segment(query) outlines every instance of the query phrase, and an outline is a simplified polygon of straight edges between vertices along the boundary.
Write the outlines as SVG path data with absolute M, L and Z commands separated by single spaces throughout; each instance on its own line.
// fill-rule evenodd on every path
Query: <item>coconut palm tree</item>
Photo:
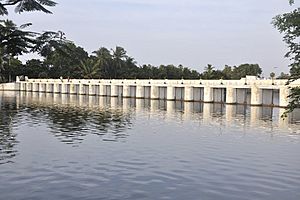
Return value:
M 99 73 L 99 67 L 97 63 L 98 62 L 93 59 L 89 58 L 89 59 L 84 60 L 86 61 L 81 61 L 81 66 L 80 64 L 79 69 L 83 78 L 89 79 L 96 78 Z
M 207 79 L 212 79 L 214 74 L 214 67 L 210 64 L 208 64 L 207 67 L 204 68 L 205 70 L 202 75 L 202 78 Z
M 103 47 L 102 46 L 99 50 L 92 52 L 97 55 L 96 56 L 97 64 L 99 65 L 99 69 L 101 70 L 103 76 L 105 76 L 102 78 L 109 78 L 113 77 L 113 70 L 111 66 L 112 64 L 112 56 L 110 52 L 107 48 Z
M 121 47 L 117 46 L 116 45 L 115 51 L 113 48 L 112 50 L 113 54 L 112 55 L 114 67 L 114 77 L 117 78 L 117 72 L 121 69 L 123 64 L 124 64 L 124 61 L 127 57 L 126 53 L 127 53 L 125 49 Z

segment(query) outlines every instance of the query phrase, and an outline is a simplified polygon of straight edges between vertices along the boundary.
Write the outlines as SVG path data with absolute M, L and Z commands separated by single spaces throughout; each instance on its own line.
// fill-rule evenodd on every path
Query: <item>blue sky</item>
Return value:
M 237 65 L 244 63 L 258 63 L 263 69 L 267 77 L 272 70 L 278 73 L 282 71 L 288 71 L 288 60 L 283 57 L 287 50 L 281 36 L 271 24 L 272 18 L 277 14 L 292 10 L 287 0 L 270 0 L 266 1 L 256 0 L 156 0 L 57 0 L 58 5 L 52 9 L 53 15 L 38 13 L 10 14 L 9 18 L 13 19 L 18 23 L 34 22 L 32 28 L 37 31 L 50 30 L 60 30 L 66 33 L 67 37 L 78 45 L 84 47 L 89 53 L 101 47 L 113 48 L 117 45 L 124 47 L 133 58 L 140 64 L 152 64 L 156 65 L 165 64 L 181 64 L 202 71 L 207 64 L 212 64 L 217 68 L 223 68 L 224 64 Z

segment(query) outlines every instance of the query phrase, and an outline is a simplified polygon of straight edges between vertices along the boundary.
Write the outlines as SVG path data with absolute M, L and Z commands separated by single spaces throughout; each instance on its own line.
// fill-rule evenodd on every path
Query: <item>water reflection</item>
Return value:
M 194 103 L 169 101 L 153 101 L 145 99 L 128 99 L 32 93 L 0 93 L 0 134 L 0 163 L 14 162 L 14 164 L 5 164 L 0 166 L 0 191 L 2 199 L 42 199 L 51 195 L 55 199 L 122 199 L 199 199 L 199 196 L 208 199 L 299 199 L 300 172 L 299 147 L 299 111 L 294 112 L 288 119 L 282 120 L 280 116 L 284 110 L 276 108 Z M 28 193 L 28 186 L 35 189 Z
M 9 97 L 1 96 L 0 94 L 0 165 L 9 162 L 10 159 L 16 156 L 17 152 L 15 149 L 15 146 L 18 142 L 16 138 L 16 136 L 12 131 L 12 129 L 14 125 L 14 120 L 18 111 L 17 112 L 16 98 L 14 97 Z M 10 103 L 13 102 L 15 103 Z
M 32 126 L 39 126 L 43 125 L 49 128 L 49 132 L 62 142 L 67 144 L 78 145 L 85 139 L 88 134 L 98 135 L 104 141 L 121 141 L 128 137 L 126 130 L 133 126 L 134 118 L 141 112 L 148 112 L 149 116 L 164 115 L 166 120 L 170 119 L 178 121 L 195 120 L 202 122 L 204 124 L 215 124 L 219 126 L 230 126 L 246 128 L 259 128 L 272 130 L 277 129 L 294 134 L 299 134 L 300 111 L 298 110 L 291 114 L 288 118 L 283 120 L 281 116 L 285 109 L 266 107 L 253 107 L 242 105 L 206 104 L 194 102 L 170 101 L 139 99 L 133 99 L 111 98 L 103 97 L 54 94 L 26 93 L 6 93 L 0 94 L 1 103 L 0 122 L 0 164 L 5 162 L 16 155 L 15 145 L 17 144 L 16 135 L 14 135 L 12 129 L 19 126 L 18 122 L 22 121 L 25 118 L 32 120 Z
M 80 143 L 84 138 L 87 134 L 95 134 L 101 136 L 106 135 L 105 140 L 115 141 L 126 136 L 126 134 L 121 134 L 124 130 L 130 126 L 130 116 L 123 113 L 117 110 L 115 111 L 108 109 L 94 109 L 96 110 L 83 109 L 76 107 L 71 107 L 59 108 L 55 107 L 49 109 L 44 112 L 50 122 L 49 125 L 53 134 L 63 142 L 69 144 L 73 144 Z M 107 138 L 109 135 L 109 139 Z
M 47 125 L 51 133 L 63 143 L 75 145 L 82 142 L 88 134 L 92 134 L 101 136 L 103 141 L 117 141 L 126 137 L 125 130 L 131 127 L 130 112 L 124 112 L 118 107 L 119 105 L 117 100 L 117 108 L 113 109 L 109 108 L 110 100 L 107 98 L 98 99 L 94 98 L 89 98 L 86 96 L 80 96 L 69 98 L 65 98 L 66 101 L 62 101 L 63 96 L 55 97 L 55 100 L 46 102 L 38 100 L 33 97 L 26 97 L 29 98 L 33 98 L 30 101 L 35 104 L 30 105 L 30 108 L 25 111 L 31 115 L 35 115 L 37 109 L 40 115 L 39 122 L 41 118 Z M 69 100 L 73 98 L 72 102 Z

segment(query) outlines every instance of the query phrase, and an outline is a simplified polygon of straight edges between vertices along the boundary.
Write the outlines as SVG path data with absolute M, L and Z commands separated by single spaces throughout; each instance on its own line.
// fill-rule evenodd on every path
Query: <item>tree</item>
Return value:
M 283 72 L 281 72 L 279 76 L 278 75 L 277 79 L 289 79 L 290 77 L 290 75 Z
M 81 74 L 82 78 L 90 79 L 95 78 L 96 78 L 98 74 L 99 68 L 97 64 L 97 61 L 96 61 L 92 59 L 86 59 L 85 61 L 81 61 L 81 65 L 79 67 Z
M 7 80 L 5 81 L 11 81 L 11 73 L 8 73 L 6 78 L 4 75 L 3 71 L 11 72 L 12 70 L 8 68 L 10 67 L 12 62 L 15 57 L 23 54 L 24 53 L 28 53 L 30 50 L 34 45 L 34 36 L 37 34 L 27 31 L 22 30 L 26 27 L 32 25 L 30 24 L 25 24 L 19 27 L 10 20 L 0 20 L 0 55 L 1 59 L 0 64 L 0 70 L 2 71 L 1 76 L 2 76 L 1 81 Z
M 279 15 L 273 18 L 273 24 L 279 31 L 279 32 L 283 34 L 283 40 L 287 45 L 289 49 L 285 56 L 291 60 L 290 69 L 290 76 L 289 80 L 287 84 L 289 84 L 296 80 L 300 78 L 300 21 L 300 8 L 293 9 L 293 11 Z M 295 108 L 300 107 L 300 87 L 291 88 L 291 93 L 289 97 L 291 101 L 290 102 L 287 109 L 287 113 L 293 111 Z M 289 2 L 291 6 L 295 3 L 294 0 L 290 0 Z
M 218 70 L 215 70 L 213 66 L 210 64 L 208 64 L 206 68 L 205 66 L 205 71 L 200 75 L 202 79 L 222 79 L 224 77 L 222 71 Z
M 222 77 L 226 80 L 234 79 L 233 78 L 233 70 L 231 66 L 225 65 L 224 69 L 222 71 L 224 77 Z
M 28 60 L 24 66 L 22 72 L 22 74 L 26 74 L 29 78 L 45 78 L 49 76 L 49 69 L 41 60 L 35 59 L 30 59 L 32 60 Z M 19 75 L 21 75 L 20 73 Z
M 214 67 L 210 64 L 208 64 L 207 67 L 204 68 L 205 71 L 203 72 L 202 77 L 204 79 L 213 79 Z
M 103 47 L 102 47 L 96 51 L 92 52 L 97 55 L 96 56 L 97 64 L 99 65 L 99 69 L 101 77 L 104 78 L 110 78 L 114 76 L 114 72 L 111 66 L 112 64 L 112 56 L 110 52 L 107 48 Z
M 125 59 L 127 58 L 126 51 L 123 47 L 118 46 L 117 45 L 115 49 L 116 50 L 112 49 L 113 55 L 112 53 L 113 63 L 114 78 L 117 78 L 118 76 L 118 71 L 121 69 Z
M 16 60 L 15 56 L 16 57 L 25 53 L 33 52 L 37 52 L 43 56 L 49 52 L 49 51 L 59 47 L 64 44 L 65 38 L 59 37 L 62 35 L 61 32 L 56 33 L 54 32 L 47 32 L 41 33 L 43 34 L 27 31 L 22 30 L 32 24 L 30 23 L 25 24 L 18 27 L 10 20 L 0 20 L 0 65 L 1 75 L 6 65 L 6 67 L 10 68 L 11 62 Z M 49 0 L 0 0 L 0 15 L 8 15 L 9 11 L 8 7 L 15 7 L 15 12 L 20 13 L 28 11 L 41 11 L 45 13 L 52 13 L 45 7 L 52 7 L 56 5 L 56 2 Z M 5 71 L 12 71 L 12 68 Z M 11 77 L 11 74 L 8 75 Z
M 45 58 L 44 63 L 49 69 L 49 75 L 53 78 L 57 78 L 61 76 L 66 77 L 76 78 L 80 78 L 81 77 L 80 70 L 78 70 L 82 62 L 88 59 L 88 53 L 81 47 L 75 45 L 75 44 L 71 42 L 67 42 L 58 46 L 60 47 L 58 48 L 52 48 L 44 54 Z
M 262 70 L 258 64 L 243 64 L 236 67 L 234 67 L 233 72 L 233 79 L 240 79 L 247 76 L 255 76 L 260 77 L 262 73 Z
M 22 25 L 19 27 L 10 20 L 0 20 L 0 47 L 2 50 L 2 56 L 7 57 L 12 57 L 16 56 L 21 55 L 24 53 L 28 53 L 30 51 L 29 49 L 33 47 L 34 43 L 34 39 L 33 39 L 36 34 L 32 32 L 22 30 L 26 27 L 30 26 L 32 24 L 26 24 Z
M 120 75 L 119 78 L 130 78 L 134 79 L 137 78 L 138 68 L 136 64 L 136 62 L 133 57 L 127 56 L 126 57 L 124 62 L 124 66 L 121 68 L 120 73 L 121 77 Z
M 270 73 L 270 78 L 273 79 L 274 79 L 275 75 L 275 73 L 273 72 Z
M 49 0 L 0 0 L 0 15 L 8 15 L 8 11 L 7 7 L 14 6 L 15 6 L 15 12 L 20 13 L 26 11 L 41 11 L 47 13 L 53 13 L 44 7 L 47 6 L 51 7 L 55 6 L 57 4 L 56 2 Z

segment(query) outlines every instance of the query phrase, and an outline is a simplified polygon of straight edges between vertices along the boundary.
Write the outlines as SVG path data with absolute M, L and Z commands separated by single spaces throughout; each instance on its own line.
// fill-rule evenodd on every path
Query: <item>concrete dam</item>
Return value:
M 252 76 L 248 76 L 239 80 L 163 80 L 158 80 L 146 79 L 140 80 L 136 79 L 132 80 L 110 79 L 48 79 L 28 79 L 26 76 L 23 82 L 17 76 L 16 82 L 12 83 L 0 84 L 0 90 L 5 91 L 21 91 L 28 92 L 51 93 L 62 94 L 85 95 L 131 98 L 176 101 L 215 103 L 238 104 L 242 104 L 258 106 L 263 105 L 283 107 L 287 106 L 289 102 L 288 96 L 290 92 L 290 88 L 300 86 L 300 80 L 295 81 L 289 85 L 286 85 L 287 80 L 262 80 Z

